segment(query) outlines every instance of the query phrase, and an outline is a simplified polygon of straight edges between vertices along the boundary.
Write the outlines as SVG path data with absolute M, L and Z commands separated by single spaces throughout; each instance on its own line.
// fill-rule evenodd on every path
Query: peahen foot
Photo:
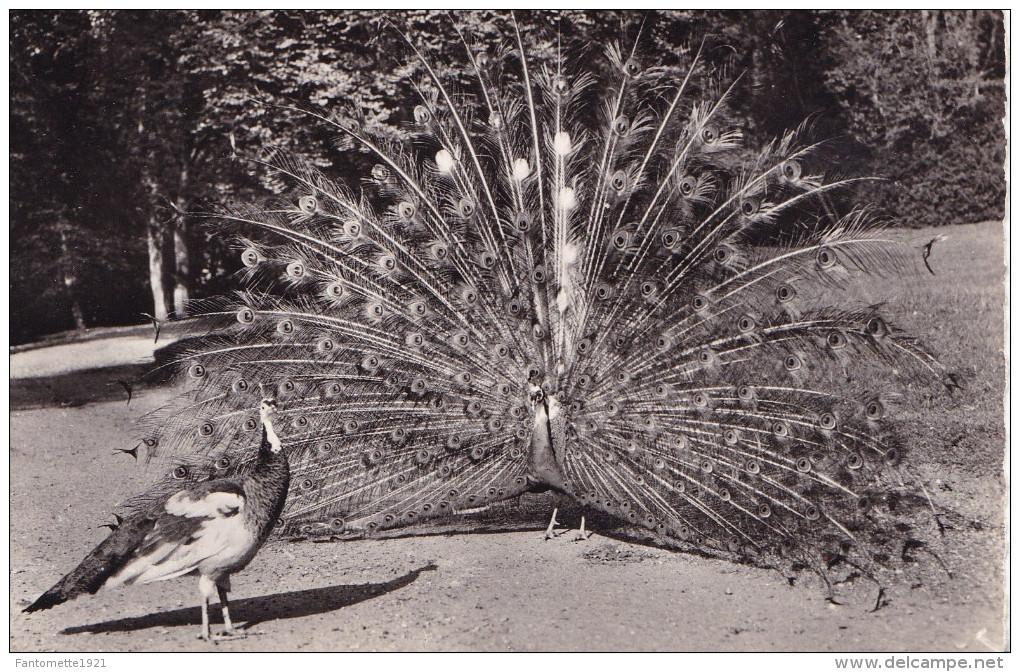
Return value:
M 249 634 L 259 634 L 257 633 L 252 633 L 241 631 L 231 628 L 227 629 L 226 628 L 212 637 L 211 641 L 215 642 L 236 640 L 247 638 Z

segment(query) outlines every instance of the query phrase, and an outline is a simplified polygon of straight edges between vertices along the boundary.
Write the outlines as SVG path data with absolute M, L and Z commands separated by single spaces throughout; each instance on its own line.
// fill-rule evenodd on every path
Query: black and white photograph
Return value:
M 812 668 L 1003 667 L 1009 653 L 1008 246 L 1009 10 L 9 10 L 9 592 L 9 665 L 31 667 L 70 653 L 84 667 L 119 667 L 103 656 L 129 653 L 608 652 L 823 654 Z

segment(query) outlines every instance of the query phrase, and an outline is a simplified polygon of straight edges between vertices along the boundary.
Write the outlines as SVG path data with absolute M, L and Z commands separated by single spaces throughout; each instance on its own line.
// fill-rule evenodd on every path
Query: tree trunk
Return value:
M 188 184 L 188 171 L 186 161 L 185 166 L 181 171 L 178 194 L 182 195 L 177 199 L 177 216 L 173 221 L 174 269 L 173 305 L 176 317 L 185 317 L 189 298 L 190 268 L 188 242 L 188 222 L 185 214 L 187 203 L 183 195 L 187 192 Z
M 175 219 L 173 234 L 175 268 L 174 272 L 173 303 L 175 315 L 180 318 L 186 315 L 189 298 L 189 277 L 190 273 L 189 254 L 187 242 L 187 223 L 184 216 L 179 216 Z
M 164 283 L 165 270 L 164 265 L 165 231 L 163 226 L 154 218 L 147 224 L 147 246 L 148 250 L 150 283 L 153 299 L 153 316 L 158 320 L 166 320 L 169 314 L 166 289 Z
M 62 227 L 60 232 L 61 244 L 61 266 L 62 280 L 71 303 L 71 312 L 76 330 L 83 331 L 87 329 L 82 308 L 77 297 L 77 279 L 71 259 L 68 241 L 68 235 L 66 227 Z

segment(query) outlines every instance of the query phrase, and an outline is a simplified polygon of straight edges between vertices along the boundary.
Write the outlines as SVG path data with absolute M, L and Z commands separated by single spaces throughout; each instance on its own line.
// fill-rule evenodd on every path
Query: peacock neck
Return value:
M 567 493 L 566 480 L 560 467 L 554 442 L 553 420 L 558 414 L 559 407 L 558 402 L 554 397 L 546 396 L 541 403 L 536 405 L 531 449 L 529 453 L 529 467 L 527 477 L 532 490 L 540 492 L 551 489 Z

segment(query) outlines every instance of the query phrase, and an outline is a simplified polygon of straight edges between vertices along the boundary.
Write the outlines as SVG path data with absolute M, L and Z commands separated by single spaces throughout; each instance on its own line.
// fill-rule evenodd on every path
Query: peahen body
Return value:
M 293 191 L 262 204 L 224 206 L 215 218 L 239 237 L 246 290 L 208 305 L 203 324 L 219 323 L 190 341 L 181 359 L 189 388 L 154 420 L 147 456 L 169 476 L 126 510 L 143 508 L 182 478 L 197 481 L 245 468 L 234 448 L 259 425 L 249 411 L 264 387 L 285 407 L 279 432 L 289 449 L 295 479 L 279 524 L 286 535 L 357 537 L 467 514 L 529 492 L 551 491 L 669 545 L 759 563 L 829 568 L 840 560 L 869 573 L 901 557 L 929 503 L 903 469 L 904 447 L 888 414 L 901 389 L 945 375 L 937 361 L 882 314 L 882 306 L 856 302 L 846 287 L 860 277 L 885 277 L 906 261 L 865 207 L 833 215 L 830 196 L 855 180 L 827 180 L 821 149 L 793 130 L 754 153 L 741 147 L 742 132 L 727 109 L 728 88 L 714 84 L 695 50 L 681 70 L 644 63 L 637 46 L 613 46 L 577 66 L 559 53 L 539 64 L 530 60 L 516 24 L 506 45 L 486 50 L 467 46 L 476 82 L 454 86 L 440 67 L 410 43 L 423 73 L 406 142 L 376 135 L 357 110 L 306 113 L 373 156 L 377 165 L 357 184 L 339 183 L 284 149 L 268 149 L 253 161 L 280 173 Z
M 210 600 L 218 595 L 222 610 L 226 636 L 236 636 L 229 614 L 227 595 L 230 589 L 230 577 L 249 563 L 268 538 L 284 505 L 290 479 L 289 463 L 272 423 L 276 410 L 275 401 L 262 401 L 259 411 L 262 429 L 262 440 L 249 472 L 243 477 L 217 478 L 181 487 L 166 497 L 120 520 L 107 539 L 94 549 L 76 568 L 23 611 L 32 612 L 47 609 L 86 593 L 94 594 L 100 587 L 142 584 L 198 573 L 202 610 L 202 639 L 211 640 L 208 612 Z

